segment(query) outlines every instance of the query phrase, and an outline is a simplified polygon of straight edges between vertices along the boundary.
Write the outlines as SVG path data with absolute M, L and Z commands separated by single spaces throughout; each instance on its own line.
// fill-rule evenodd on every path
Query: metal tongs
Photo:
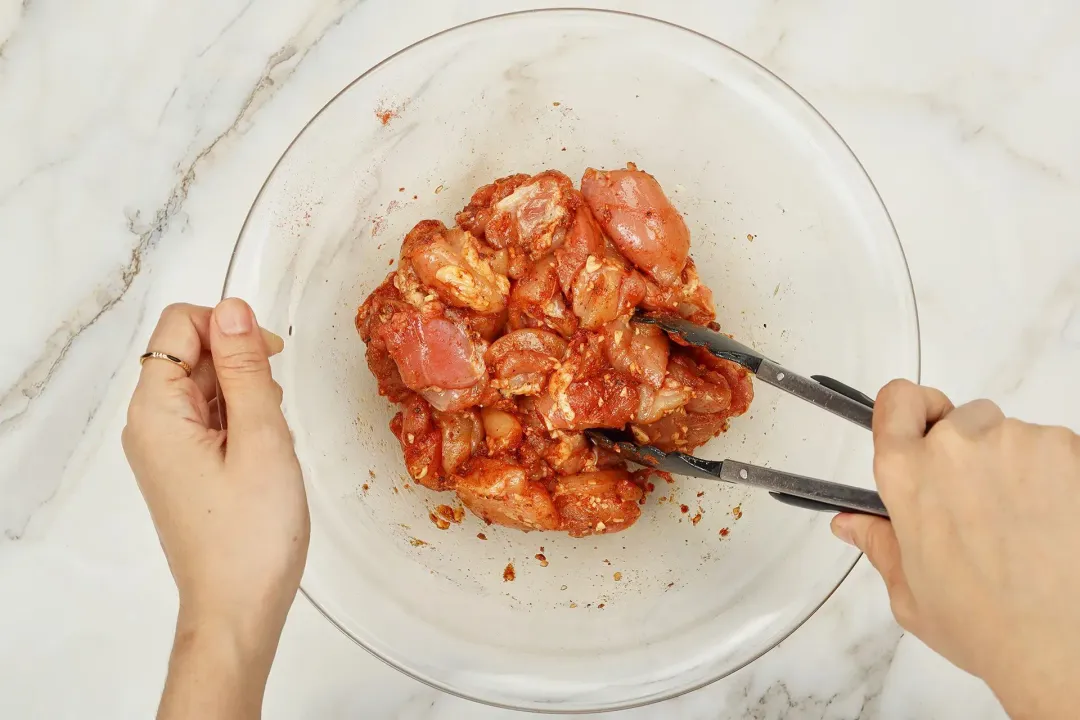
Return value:
M 723 481 L 766 489 L 777 500 L 793 506 L 825 512 L 853 512 L 888 517 L 888 513 L 878 493 L 872 490 L 845 485 L 730 460 L 706 460 L 679 452 L 665 452 L 655 447 L 637 445 L 626 432 L 590 430 L 586 432 L 594 442 L 644 466 L 682 475 Z M 758 379 L 868 429 L 871 425 L 874 401 L 866 395 L 829 377 L 817 375 L 808 378 L 792 372 L 723 334 L 679 318 L 639 315 L 635 321 L 655 325 L 691 345 L 702 347 L 717 357 L 731 361 L 754 373 Z

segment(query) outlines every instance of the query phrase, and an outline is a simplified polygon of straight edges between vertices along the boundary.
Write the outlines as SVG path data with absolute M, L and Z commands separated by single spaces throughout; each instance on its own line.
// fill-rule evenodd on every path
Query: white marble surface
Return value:
M 518 0 L 187 0 L 0 0 L 0 294 L 5 314 L 0 376 L 0 717 L 148 717 L 161 690 L 176 593 L 117 441 L 140 350 L 160 308 L 176 299 L 210 304 L 218 297 L 234 239 L 255 193 L 286 143 L 330 96 L 380 58 L 434 31 L 497 11 L 551 4 Z M 628 1 L 591 3 L 649 14 L 697 29 L 737 48 L 781 75 L 821 110 L 862 159 L 890 209 L 910 261 L 922 318 L 924 378 L 961 400 L 988 394 L 1019 417 L 1080 427 L 1080 383 L 1067 370 L 1080 364 L 1080 245 L 1073 216 L 1080 199 L 1080 8 L 1067 0 L 935 3 L 928 0 L 667 3 Z M 891 620 L 880 581 L 863 562 L 822 610 L 778 649 L 731 677 L 678 700 L 621 714 L 628 718 L 998 718 L 1004 715 L 988 690 L 900 632 Z M 442 695 L 397 673 L 356 648 L 301 599 L 294 608 L 268 688 L 267 718 L 500 718 L 510 714 Z

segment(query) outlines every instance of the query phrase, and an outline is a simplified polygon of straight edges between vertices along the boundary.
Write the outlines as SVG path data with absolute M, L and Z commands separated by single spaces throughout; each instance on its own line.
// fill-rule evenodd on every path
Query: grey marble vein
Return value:
M 981 108 L 980 112 L 974 113 L 942 91 L 933 90 L 917 91 L 871 89 L 862 87 L 831 88 L 859 104 L 875 100 L 882 102 L 907 102 L 922 108 L 937 118 L 952 122 L 955 126 L 956 137 L 963 143 L 986 142 L 1029 171 L 1050 182 L 1072 184 L 1075 179 L 1069 176 L 1062 167 L 1049 161 L 1022 152 L 1001 132 L 993 128 L 987 117 L 994 115 L 994 108 Z
M 199 51 L 196 54 L 195 58 L 201 58 L 223 38 L 247 13 L 256 0 L 247 0 L 240 10 L 231 18 L 227 22 L 213 39 Z
M 14 37 L 27 12 L 35 0 L 21 0 L 18 14 L 12 24 L 11 32 L 0 41 L 0 63 L 7 61 L 6 53 L 10 42 Z M 0 64 L 0 68 L 4 67 Z
M 47 341 L 42 353 L 24 371 L 17 381 L 0 396 L 0 436 L 5 431 L 11 421 L 26 412 L 33 401 L 44 389 L 81 333 L 93 325 L 125 296 L 142 267 L 144 255 L 152 250 L 182 207 L 201 164 L 219 144 L 231 137 L 243 123 L 249 120 L 268 102 L 295 71 L 297 67 L 329 30 L 337 25 L 358 0 L 342 0 L 335 5 L 339 11 L 321 25 L 301 31 L 268 59 L 265 69 L 242 104 L 234 121 L 197 153 L 187 166 L 166 200 L 155 212 L 152 220 L 144 227 L 139 227 L 129 218 L 128 229 L 137 239 L 127 263 L 91 293 L 92 298 L 101 298 L 90 312 L 81 313 L 56 329 Z M 298 47 L 298 40 L 310 38 L 306 45 Z
M 164 201 L 145 222 L 141 213 L 128 214 L 127 231 L 136 237 L 127 262 L 103 279 L 75 305 L 75 310 L 49 335 L 39 355 L 25 367 L 14 383 L 0 394 L 0 438 L 8 442 L 9 466 L 0 479 L 7 502 L 2 514 L 3 538 L 18 539 L 37 511 L 57 494 L 68 462 L 104 397 L 99 368 L 94 371 L 92 390 L 82 390 L 78 401 L 64 404 L 68 417 L 59 425 L 46 421 L 37 432 L 31 427 L 23 432 L 23 420 L 49 386 L 56 384 L 73 347 L 94 327 L 123 303 L 143 270 L 147 258 L 179 219 L 188 222 L 183 206 L 198 174 L 222 145 L 245 132 L 246 126 L 279 91 L 313 49 L 360 0 L 345 0 L 311 9 L 301 28 L 271 56 L 229 125 L 219 132 L 177 171 L 179 177 Z M 44 431 L 58 452 L 43 455 L 29 449 Z M 48 411 L 55 414 L 58 404 L 50 402 Z M 71 419 L 81 413 L 84 419 L 76 423 Z

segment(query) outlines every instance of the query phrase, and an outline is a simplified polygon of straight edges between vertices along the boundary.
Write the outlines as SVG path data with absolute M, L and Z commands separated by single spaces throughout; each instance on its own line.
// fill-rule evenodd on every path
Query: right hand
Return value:
M 861 549 L 885 580 L 894 614 L 901 625 L 958 666 L 986 680 L 1013 718 L 1074 718 L 1080 700 L 1080 437 L 1066 428 L 1031 425 L 1005 416 L 995 404 L 983 399 L 955 408 L 940 391 L 896 380 L 880 391 L 873 416 L 874 475 L 892 521 L 870 516 L 843 514 L 833 519 L 833 533 Z

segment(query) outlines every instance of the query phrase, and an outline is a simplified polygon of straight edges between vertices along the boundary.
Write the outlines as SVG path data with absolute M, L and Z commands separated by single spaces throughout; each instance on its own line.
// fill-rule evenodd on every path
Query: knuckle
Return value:
M 162 310 L 160 317 L 160 321 L 164 322 L 165 321 L 184 316 L 188 313 L 189 304 L 181 303 L 171 303 Z
M 969 404 L 976 409 L 980 415 L 996 425 L 1008 424 L 1011 419 L 1014 424 L 1025 425 L 1024 423 L 1013 418 L 1007 418 L 999 406 L 994 401 L 984 398 L 980 398 Z
M 1080 453 L 1080 436 L 1067 427 L 1059 426 L 1049 426 L 1042 429 L 1042 435 L 1048 451 L 1052 452 L 1076 455 Z
M 906 454 L 901 450 L 887 447 L 879 450 L 875 453 L 873 460 L 873 472 L 876 479 L 880 481 L 883 478 L 887 478 L 896 473 L 902 471 L 906 463 Z
M 966 436 L 961 432 L 960 427 L 956 420 L 947 416 L 947 417 L 935 424 L 927 435 L 928 440 L 936 446 L 940 447 L 943 444 L 951 446 L 958 442 L 966 440 Z
M 1052 429 L 1061 443 L 1066 447 L 1072 449 L 1074 453 L 1080 451 L 1080 434 L 1078 434 L 1068 427 L 1056 426 Z
M 260 374 L 268 371 L 268 361 L 264 355 L 254 350 L 245 349 L 230 353 L 218 358 L 216 362 L 218 371 L 233 375 L 241 375 Z
M 909 380 L 899 378 L 891 381 L 881 388 L 878 394 L 876 402 L 887 407 L 899 401 L 908 396 L 916 390 L 917 386 Z
M 1015 440 L 1028 436 L 1030 427 L 1025 423 L 1015 418 L 1004 418 L 1002 422 L 997 425 L 998 432 L 1009 439 Z
M 1014 418 L 1006 418 L 989 432 L 992 441 L 1002 449 L 1006 455 L 1012 455 L 1018 452 L 1022 452 L 1030 443 L 1033 438 L 1028 425 Z

